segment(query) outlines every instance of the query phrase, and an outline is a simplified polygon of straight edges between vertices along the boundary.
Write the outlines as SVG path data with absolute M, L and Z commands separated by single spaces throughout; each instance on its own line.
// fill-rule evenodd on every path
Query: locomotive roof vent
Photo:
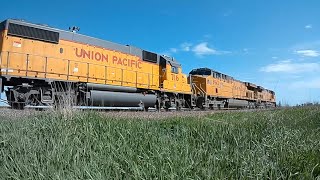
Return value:
M 25 38 L 31 39 L 48 42 L 57 44 L 59 41 L 59 33 L 57 32 L 44 29 L 30 26 L 13 23 L 10 22 L 8 28 L 8 35 Z

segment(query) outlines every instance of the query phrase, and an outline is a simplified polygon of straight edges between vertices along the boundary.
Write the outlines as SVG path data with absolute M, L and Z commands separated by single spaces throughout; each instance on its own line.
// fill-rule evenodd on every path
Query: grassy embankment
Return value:
M 320 178 L 320 115 L 319 106 L 309 108 L 285 109 L 275 111 L 218 113 L 200 117 L 175 117 L 159 120 L 132 119 L 132 116 L 125 119 L 118 119 L 114 117 L 106 117 L 98 113 L 87 112 L 75 113 L 71 116 L 59 113 L 49 113 L 39 114 L 34 117 L 16 117 L 10 120 L 0 115 L 0 177 L 14 179 L 119 179 L 127 178 L 140 179 L 189 179 L 200 179 L 223 178 L 237 179 L 242 178 L 264 179 L 268 178 L 275 179 L 282 178 L 303 179 Z

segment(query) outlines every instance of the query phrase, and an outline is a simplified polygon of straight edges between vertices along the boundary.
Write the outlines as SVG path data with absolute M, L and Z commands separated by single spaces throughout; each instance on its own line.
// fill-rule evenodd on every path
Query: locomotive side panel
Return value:
M 58 56 L 62 56 L 57 53 L 58 45 L 46 42 L 6 35 L 4 39 L 4 44 L 2 50 L 1 50 L 3 55 L 2 58 L 7 60 L 2 62 L 2 66 L 6 67 L 7 70 L 5 75 L 21 77 L 45 78 L 61 80 L 67 80 L 68 69 L 68 61 Z
M 224 98 L 232 98 L 233 96 L 232 84 L 231 80 L 222 79 L 217 77 L 218 78 L 216 78 L 212 76 L 198 76 L 192 75 L 198 78 L 193 78 L 197 81 L 193 81 L 198 88 L 203 89 L 206 93 L 206 94 L 210 96 L 214 96 Z
M 116 85 L 134 87 L 145 89 L 159 90 L 159 64 L 143 61 L 139 56 L 121 52 L 87 44 L 61 39 L 55 43 L 37 40 L 26 37 L 26 38 L 6 34 L 8 30 L 6 29 L 4 39 L 3 46 L 1 50 L 1 58 L 7 60 L 1 62 L 2 66 L 7 68 L 5 75 L 10 76 L 36 78 L 53 79 L 63 81 L 74 81 Z
M 231 80 L 233 81 L 233 98 L 240 99 L 247 99 L 246 93 L 247 89 L 244 83 L 240 81 L 235 80 Z
M 232 82 L 230 80 L 226 79 L 220 79 L 220 92 L 218 94 L 220 97 L 231 98 L 233 97 L 233 92 L 232 88 L 233 90 Z

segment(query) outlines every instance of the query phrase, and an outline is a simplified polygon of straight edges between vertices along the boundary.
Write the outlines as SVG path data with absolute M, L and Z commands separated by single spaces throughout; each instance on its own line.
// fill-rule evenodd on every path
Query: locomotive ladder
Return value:
M 192 89 L 192 93 L 195 94 L 197 93 L 194 93 L 198 90 L 199 93 L 200 91 L 200 96 L 204 97 L 204 102 L 207 102 L 207 94 L 203 88 L 200 86 L 199 88 L 195 83 L 191 83 L 192 88 L 190 89 Z

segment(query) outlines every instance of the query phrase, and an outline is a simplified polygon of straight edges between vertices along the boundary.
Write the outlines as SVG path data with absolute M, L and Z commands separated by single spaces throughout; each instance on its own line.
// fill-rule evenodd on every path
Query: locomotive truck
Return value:
M 20 20 L 7 19 L 0 24 L 0 92 L 5 92 L 8 104 L 13 108 L 22 109 L 26 106 L 50 106 L 62 104 L 67 102 L 78 107 L 109 109 L 124 109 L 137 108 L 146 109 L 150 108 L 165 109 L 199 108 L 203 109 L 228 108 L 258 108 L 275 107 L 275 92 L 248 82 L 242 82 L 222 73 L 206 68 L 200 68 L 194 69 L 187 75 L 182 72 L 182 66 L 176 59 L 128 45 L 123 45 L 80 34 L 74 31 L 67 31 L 47 26 L 27 22 Z

